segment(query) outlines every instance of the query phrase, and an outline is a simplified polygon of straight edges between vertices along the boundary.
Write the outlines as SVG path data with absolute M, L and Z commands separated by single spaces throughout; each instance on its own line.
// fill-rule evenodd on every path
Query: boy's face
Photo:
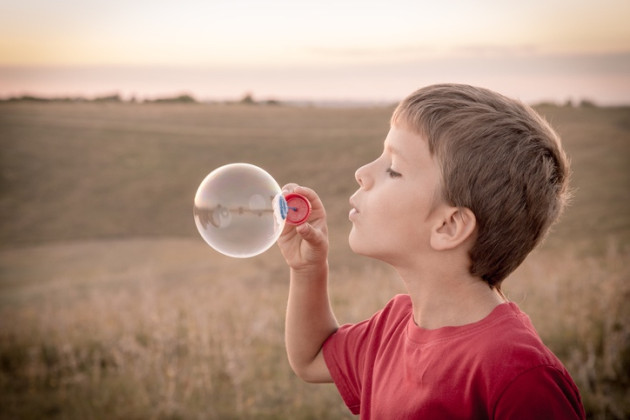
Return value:
M 382 155 L 374 161 L 363 166 L 356 171 L 355 177 L 360 187 L 350 200 L 352 208 L 349 217 L 353 225 L 349 238 L 350 245 L 354 252 L 382 260 L 394 265 L 410 262 L 417 257 L 419 252 L 423 252 L 429 249 L 430 230 L 439 220 L 439 209 L 444 206 L 440 193 L 440 172 L 438 164 L 429 152 L 427 141 L 419 135 L 400 126 L 392 126 L 386 138 Z

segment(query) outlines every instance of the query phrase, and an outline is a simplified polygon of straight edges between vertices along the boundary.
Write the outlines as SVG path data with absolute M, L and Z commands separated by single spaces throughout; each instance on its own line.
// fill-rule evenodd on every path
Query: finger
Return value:
M 313 246 L 318 247 L 322 245 L 325 241 L 325 237 L 323 233 L 319 230 L 315 229 L 312 225 L 308 223 L 304 223 L 304 224 L 297 226 L 296 230 L 299 235 L 307 242 Z
M 290 232 L 295 230 L 297 226 L 290 223 L 284 223 L 284 226 L 281 235 L 281 237 L 284 237 L 290 233 Z
M 285 184 L 282 188 L 282 194 L 284 195 L 294 192 L 294 191 L 299 185 L 295 183 L 287 183 L 289 184 Z
M 312 210 L 317 215 L 325 214 L 323 204 L 321 200 L 316 192 L 310 188 L 298 185 L 294 188 L 293 192 L 301 195 L 305 197 L 310 202 Z

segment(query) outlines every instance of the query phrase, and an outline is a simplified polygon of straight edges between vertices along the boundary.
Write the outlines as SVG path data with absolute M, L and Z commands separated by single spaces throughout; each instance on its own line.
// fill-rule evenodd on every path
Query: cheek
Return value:
M 422 197 L 417 196 L 417 192 L 414 191 L 402 196 L 399 200 L 384 207 L 385 213 L 381 216 L 388 221 L 383 233 L 389 242 L 397 245 L 402 251 L 409 250 L 409 251 L 423 249 L 429 235 L 430 225 L 428 221 L 429 213 L 429 202 Z
M 352 227 L 349 237 L 349 244 L 352 250 L 358 254 L 375 257 L 382 257 L 383 254 L 389 254 L 396 251 L 400 246 L 402 240 L 407 241 L 402 236 L 409 233 L 409 227 L 406 222 L 407 216 L 400 214 L 398 203 L 380 201 L 384 205 L 371 206 L 361 214 L 359 219 Z

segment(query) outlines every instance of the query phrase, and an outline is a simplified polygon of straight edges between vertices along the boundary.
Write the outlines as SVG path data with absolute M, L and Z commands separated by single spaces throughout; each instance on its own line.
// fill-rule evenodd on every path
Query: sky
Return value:
M 202 100 L 238 98 L 249 92 L 260 99 L 396 101 L 422 85 L 443 82 L 479 84 L 528 101 L 559 101 L 588 99 L 603 104 L 630 104 L 630 4 L 629 0 L 530 0 L 526 2 L 487 0 L 406 1 L 337 0 L 333 1 L 171 0 L 0 0 L 0 97 L 23 94 L 96 96 L 117 93 L 125 97 L 146 98 L 188 93 Z

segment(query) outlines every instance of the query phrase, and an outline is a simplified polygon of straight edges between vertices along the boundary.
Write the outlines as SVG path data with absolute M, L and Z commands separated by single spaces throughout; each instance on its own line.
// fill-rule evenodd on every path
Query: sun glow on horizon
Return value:
M 630 3 L 626 0 L 604 0 L 600 2 L 560 0 L 513 3 L 496 0 L 467 1 L 456 0 L 428 3 L 409 0 L 393 0 L 387 3 L 362 0 L 304 2 L 284 0 L 259 1 L 139 0 L 135 2 L 94 0 L 25 0 L 0 5 L 0 96 L 20 92 L 90 92 L 108 90 L 160 92 L 168 90 L 193 90 L 210 95 L 232 95 L 249 89 L 271 95 L 307 96 L 320 95 L 385 98 L 397 97 L 412 84 L 444 79 L 485 83 L 509 87 L 533 75 L 553 86 L 553 77 L 567 80 L 559 96 L 588 80 L 593 92 L 614 101 L 630 99 L 629 89 L 614 86 L 627 84 L 630 71 Z M 591 66 L 608 76 L 598 79 L 586 72 Z M 575 71 L 582 71 L 580 81 Z M 373 93 L 364 91 L 370 85 Z M 608 71 L 604 64 L 614 66 Z

